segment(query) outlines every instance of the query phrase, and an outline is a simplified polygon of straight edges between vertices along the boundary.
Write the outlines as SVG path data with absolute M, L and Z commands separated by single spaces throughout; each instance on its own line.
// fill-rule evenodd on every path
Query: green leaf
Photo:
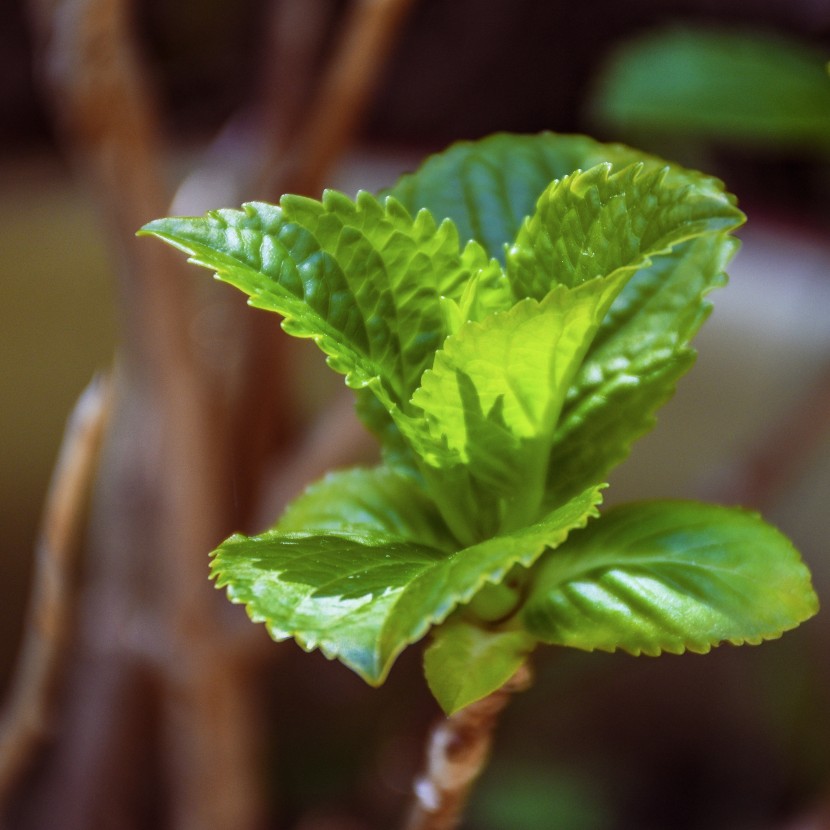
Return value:
M 371 684 L 381 684 L 400 651 L 439 625 L 425 659 L 431 687 L 449 712 L 487 694 L 506 680 L 537 641 L 639 652 L 703 650 L 722 640 L 755 642 L 794 626 L 816 610 L 806 570 L 784 538 L 750 514 L 682 502 L 610 511 L 594 528 L 585 528 L 601 500 L 598 483 L 648 425 L 694 356 L 687 343 L 709 311 L 703 296 L 717 284 L 734 247 L 725 237 L 743 218 L 719 182 L 616 145 L 601 145 L 583 136 L 500 136 L 451 148 L 402 181 L 382 200 L 361 192 L 355 200 L 327 191 L 321 201 L 286 195 L 278 207 L 257 203 L 196 218 L 157 220 L 143 230 L 174 245 L 248 294 L 253 305 L 281 313 L 287 333 L 313 339 L 358 395 L 359 413 L 384 442 L 384 465 L 331 474 L 307 490 L 272 529 L 256 537 L 233 536 L 213 554 L 212 576 L 278 640 L 290 639 L 345 663 Z
M 710 312 L 710 304 L 704 300 L 709 291 L 725 283 L 724 269 L 737 248 L 737 241 L 717 233 L 683 243 L 668 255 L 656 257 L 652 265 L 639 271 L 623 289 L 603 321 L 570 388 L 553 443 L 548 474 L 546 503 L 551 505 L 568 498 L 592 482 L 606 477 L 611 469 L 626 457 L 633 442 L 653 427 L 655 411 L 673 395 L 677 381 L 693 365 L 695 354 L 688 344 Z
M 373 357 L 383 368 L 382 377 L 394 387 L 398 403 L 406 403 L 419 382 L 421 375 L 445 336 L 438 300 L 443 296 L 455 296 L 478 270 L 488 268 L 488 260 L 477 246 L 460 255 L 457 231 L 451 222 L 443 222 L 439 228 L 428 211 L 420 210 L 414 218 L 392 197 L 382 204 L 368 192 L 360 192 L 355 203 L 336 191 L 325 191 L 322 202 L 297 196 L 284 196 L 281 201 L 284 220 L 309 234 L 308 245 L 317 248 L 340 268 L 365 322 Z
M 538 199 L 551 182 L 580 169 L 587 169 L 606 160 L 619 168 L 651 157 L 620 145 L 601 144 L 585 136 L 544 133 L 533 135 L 518 135 L 499 133 L 475 142 L 460 142 L 426 160 L 415 173 L 402 177 L 389 192 L 411 212 L 426 208 L 437 218 L 450 218 L 456 226 L 461 240 L 477 240 L 490 256 L 504 262 L 504 246 L 514 239 L 526 217 L 532 214 Z
M 572 529 L 584 526 L 599 501 L 599 488 L 591 488 L 535 525 L 518 532 L 450 553 L 400 534 L 420 524 L 411 515 L 397 523 L 397 532 L 390 532 L 388 519 L 368 510 L 365 525 L 348 527 L 356 512 L 352 496 L 341 497 L 345 528 L 338 531 L 287 532 L 279 528 L 254 537 L 232 536 L 215 553 L 212 566 L 218 587 L 227 586 L 230 600 L 245 604 L 251 619 L 265 623 L 274 640 L 293 638 L 305 649 L 319 648 L 327 657 L 339 659 L 371 684 L 382 684 L 396 656 L 407 645 L 420 639 L 433 624 L 443 621 L 459 604 L 468 603 L 485 584 L 498 582 L 514 566 L 530 567 L 546 548 L 560 545 Z M 287 522 L 292 528 L 299 517 L 327 526 L 333 514 L 321 492 L 311 493 Z M 392 512 L 400 508 L 405 482 L 398 483 Z M 334 478 L 324 486 L 336 501 L 338 482 Z M 389 471 L 377 473 L 382 480 Z M 315 504 L 320 512 L 315 520 Z
M 491 276 L 492 267 L 478 245 L 460 253 L 457 232 L 450 221 L 437 226 L 427 210 L 413 217 L 392 198 L 382 204 L 365 191 L 354 202 L 334 191 L 325 192 L 322 202 L 295 196 L 282 197 L 280 208 L 262 203 L 245 204 L 243 211 L 223 210 L 210 213 L 203 218 L 169 218 L 150 223 L 141 231 L 158 237 L 187 252 L 196 263 L 215 270 L 218 277 L 250 295 L 250 304 L 284 315 L 283 328 L 294 336 L 314 338 L 335 370 L 347 375 L 347 383 L 354 388 L 370 387 L 388 409 L 405 406 L 446 333 L 438 297 L 461 295 L 467 282 L 480 271 Z
M 754 514 L 735 509 L 690 502 L 654 502 L 615 508 L 542 559 L 536 569 L 532 590 L 521 613 L 525 628 L 544 642 L 590 650 L 624 650 L 633 654 L 692 651 L 703 653 L 723 641 L 754 644 L 779 636 L 818 611 L 808 572 L 789 540 Z
M 619 271 L 633 272 L 650 263 L 652 257 L 667 252 L 683 241 L 704 235 L 733 229 L 744 221 L 743 215 L 735 206 L 733 197 L 725 193 L 719 182 L 679 167 L 648 165 L 641 162 L 614 172 L 610 163 L 604 163 L 582 172 L 578 171 L 552 183 L 540 197 L 534 213 L 525 221 L 507 255 L 507 273 L 517 297 L 542 297 L 557 283 L 572 287 L 598 276 L 608 276 Z
M 260 203 L 243 205 L 243 211 L 223 210 L 210 212 L 203 218 L 189 217 L 158 219 L 146 225 L 139 233 L 156 236 L 188 254 L 191 262 L 214 270 L 218 278 L 235 286 L 250 296 L 250 305 L 280 313 L 287 319 L 284 324 L 295 336 L 312 338 L 327 355 L 329 364 L 333 369 L 346 375 L 350 387 L 361 388 L 373 382 L 377 385 L 381 369 L 371 358 L 369 337 L 364 319 L 343 273 L 330 259 L 308 244 L 307 236 L 297 237 L 296 227 L 286 223 L 279 207 Z
M 538 519 L 545 484 L 548 451 L 561 407 L 571 380 L 596 330 L 627 275 L 623 274 L 606 280 L 595 280 L 571 290 L 559 285 L 541 303 L 531 298 L 518 303 L 509 311 L 493 314 L 480 323 L 468 323 L 446 342 L 413 398 L 413 403 L 424 411 L 435 446 L 449 451 L 422 468 L 429 488 L 458 538 L 468 543 L 498 532 L 518 528 Z M 449 511 L 460 504 L 464 505 L 461 515 Z M 453 475 L 448 468 L 463 467 Z M 482 505 L 482 496 L 494 500 Z M 463 490 L 476 491 L 464 497 Z
M 424 545 L 449 552 L 454 551 L 457 546 L 434 504 L 422 491 L 417 483 L 384 466 L 372 468 L 354 468 L 329 473 L 309 487 L 289 505 L 274 529 L 284 533 L 307 532 L 347 532 L 357 534 L 369 530 L 397 538 L 417 540 Z
M 676 136 L 685 141 L 691 138 L 738 142 L 740 147 L 767 146 L 814 149 L 824 153 L 830 152 L 830 89 L 825 72 L 826 54 L 799 42 L 776 35 L 678 28 L 656 32 L 625 46 L 609 65 L 600 82 L 593 108 L 597 119 L 629 134 Z
M 507 682 L 525 661 L 536 645 L 536 639 L 524 631 L 487 630 L 460 619 L 452 619 L 436 629 L 431 643 L 424 653 L 425 674 L 430 689 L 441 707 L 448 716 L 498 689 Z

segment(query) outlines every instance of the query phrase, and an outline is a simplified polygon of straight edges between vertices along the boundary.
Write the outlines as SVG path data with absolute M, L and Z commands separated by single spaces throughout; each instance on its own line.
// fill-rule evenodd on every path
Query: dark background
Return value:
M 539 658 L 537 686 L 507 715 L 496 761 L 478 797 L 482 830 L 540 828 L 539 812 L 560 810 L 562 830 L 588 828 L 747 830 L 777 827 L 822 797 L 830 777 L 828 690 L 827 638 L 811 627 L 760 649 L 722 649 L 709 656 L 632 661 L 629 657 L 573 654 Z M 27 588 L 28 563 L 40 505 L 63 419 L 94 369 L 107 366 L 115 338 L 106 260 L 89 208 L 77 196 L 37 89 L 24 7 L 18 2 L 0 0 L 0 234 L 3 292 L 8 302 L 2 325 L 2 452 L 0 651 L 0 681 L 9 673 Z M 476 138 L 493 131 L 585 131 L 616 140 L 588 121 L 585 109 L 598 73 L 617 45 L 647 31 L 678 22 L 774 32 L 795 37 L 830 54 L 830 1 L 810 0 L 424 0 L 418 3 L 362 131 L 361 144 L 373 150 L 419 156 L 460 138 Z M 275 766 L 288 816 L 313 804 L 383 817 L 408 785 L 412 757 L 428 701 L 416 696 L 413 726 L 400 706 L 411 686 L 420 683 L 417 653 L 407 653 L 383 692 L 371 692 L 340 668 L 292 649 L 281 665 L 292 686 L 275 680 L 273 699 L 283 712 L 279 744 L 290 749 Z M 213 134 L 250 94 L 262 68 L 255 48 L 266 5 L 258 0 L 145 1 L 137 4 L 137 22 L 164 101 L 169 133 L 185 148 Z M 816 161 L 785 153 L 712 147 L 713 163 L 749 212 L 826 238 L 827 194 L 817 184 Z M 505 803 L 513 822 L 492 823 Z M 531 818 L 520 824 L 518 796 Z

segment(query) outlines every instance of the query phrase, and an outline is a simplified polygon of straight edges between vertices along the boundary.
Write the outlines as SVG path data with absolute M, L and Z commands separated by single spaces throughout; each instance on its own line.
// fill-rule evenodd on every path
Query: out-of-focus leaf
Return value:
M 805 147 L 830 154 L 830 85 L 824 68 L 828 57 L 802 43 L 779 37 L 748 32 L 681 29 L 660 31 L 624 46 L 603 72 L 593 107 L 596 119 L 626 134 L 657 134 L 741 142 L 741 146 Z

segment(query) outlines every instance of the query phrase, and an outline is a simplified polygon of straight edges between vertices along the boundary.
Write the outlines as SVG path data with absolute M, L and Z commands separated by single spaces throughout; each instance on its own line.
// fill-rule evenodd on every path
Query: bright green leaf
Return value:
M 522 617 L 526 630 L 545 642 L 591 650 L 624 650 L 633 654 L 692 651 L 703 653 L 721 642 L 756 643 L 779 636 L 816 613 L 817 600 L 810 584 L 809 574 L 789 540 L 751 512 L 691 502 L 653 502 L 614 508 L 540 561 Z
M 533 214 L 537 200 L 550 183 L 579 169 L 587 169 L 607 160 L 619 168 L 651 157 L 620 145 L 601 144 L 586 136 L 542 133 L 534 135 L 495 134 L 476 142 L 460 142 L 426 160 L 415 173 L 402 177 L 389 192 L 413 213 L 425 207 L 438 219 L 449 218 L 456 224 L 461 240 L 477 240 L 490 256 L 504 262 L 504 246 L 514 239 L 526 217 Z
M 337 532 L 344 531 L 356 534 L 370 530 L 393 537 L 416 540 L 427 546 L 451 552 L 457 547 L 433 502 L 428 499 L 416 482 L 383 466 L 372 468 L 354 468 L 329 473 L 320 480 L 312 484 L 290 504 L 274 529 L 284 533 L 307 532 Z
M 308 234 L 307 245 L 331 260 L 342 272 L 367 329 L 372 357 L 382 368 L 382 377 L 395 389 L 397 402 L 404 403 L 418 385 L 421 375 L 445 336 L 437 299 L 443 295 L 455 296 L 478 269 L 487 267 L 487 259 L 479 249 L 469 251 L 462 266 L 457 232 L 452 222 L 445 222 L 438 228 L 428 211 L 419 211 L 414 219 L 394 198 L 382 204 L 367 192 L 360 192 L 355 202 L 335 191 L 326 191 L 321 202 L 297 196 L 284 196 L 280 202 L 286 227 L 296 226 L 295 234 Z
M 541 300 L 555 283 L 572 287 L 598 276 L 609 276 L 620 271 L 632 272 L 650 263 L 651 258 L 685 241 L 702 235 L 732 230 L 743 222 L 744 217 L 717 181 L 697 173 L 668 165 L 661 167 L 641 162 L 614 172 L 610 163 L 604 163 L 553 182 L 540 197 L 534 213 L 525 221 L 507 254 L 507 272 L 517 297 L 534 297 Z
M 283 327 L 292 335 L 313 338 L 329 358 L 329 364 L 355 388 L 369 386 L 388 409 L 406 404 L 445 335 L 438 297 L 461 295 L 469 279 L 479 272 L 493 276 L 492 267 L 478 245 L 460 252 L 457 232 L 450 221 L 437 226 L 427 211 L 420 211 L 414 218 L 392 198 L 381 204 L 367 192 L 360 193 L 355 202 L 334 191 L 327 191 L 321 202 L 296 196 L 283 197 L 280 208 L 262 203 L 245 204 L 243 211 L 220 210 L 201 218 L 158 219 L 142 229 L 187 252 L 196 263 L 215 270 L 218 277 L 250 295 L 250 304 L 284 315 Z
M 722 271 L 735 246 L 726 235 L 744 218 L 718 181 L 616 145 L 601 145 L 583 136 L 494 136 L 454 146 L 399 182 L 387 199 L 326 192 L 321 201 L 285 195 L 278 207 L 258 203 L 193 219 L 162 219 L 145 227 L 249 295 L 251 304 L 282 314 L 286 332 L 314 340 L 357 394 L 360 416 L 384 443 L 384 466 L 332 473 L 300 495 L 273 529 L 256 537 L 233 536 L 215 552 L 212 569 L 218 583 L 278 640 L 289 638 L 343 662 L 372 684 L 381 683 L 401 650 L 439 625 L 426 659 L 430 685 L 450 712 L 494 690 L 512 674 L 538 639 L 566 645 L 645 652 L 703 650 L 722 640 L 756 642 L 792 627 L 816 610 L 808 576 L 788 541 L 751 514 L 683 503 L 619 508 L 584 530 L 600 500 L 598 483 L 644 431 L 694 357 L 688 342 L 708 313 L 705 293 L 723 282 Z
M 219 587 L 227 586 L 230 600 L 245 604 L 251 619 L 265 623 L 274 640 L 293 638 L 305 649 L 319 648 L 326 656 L 341 660 L 371 684 L 380 684 L 403 647 L 421 638 L 433 624 L 443 621 L 457 605 L 467 603 L 487 582 L 498 582 L 514 566 L 530 567 L 546 548 L 561 544 L 571 530 L 584 526 L 599 501 L 598 488 L 592 488 L 529 528 L 451 553 L 385 530 L 386 519 L 370 520 L 361 530 L 286 532 L 278 529 L 253 537 L 233 536 L 216 550 L 212 566 Z M 314 493 L 297 509 L 314 523 L 315 504 L 324 525 L 331 521 L 329 509 Z M 341 498 L 345 518 L 355 515 L 352 497 Z M 411 517 L 396 526 L 400 531 L 413 527 Z M 337 484 L 333 480 L 327 486 L 333 497 Z M 293 527 L 296 516 L 287 520 Z
M 426 480 L 439 505 L 465 503 L 466 524 L 478 530 L 462 531 L 444 508 L 449 523 L 464 542 L 523 526 L 538 518 L 544 490 L 548 453 L 557 419 L 571 380 L 605 312 L 620 289 L 626 273 L 607 280 L 595 280 L 570 291 L 561 285 L 540 302 L 527 298 L 506 312 L 493 314 L 480 323 L 468 323 L 446 342 L 413 398 L 413 403 L 424 411 L 434 441 L 450 451 L 434 473 L 425 467 Z M 471 495 L 466 503 L 459 489 L 467 487 L 496 499 L 486 506 Z M 452 476 L 446 467 L 463 467 Z
M 652 265 L 639 271 L 624 288 L 604 320 L 572 384 L 553 443 L 548 474 L 547 504 L 554 505 L 592 482 L 606 477 L 611 469 L 628 455 L 632 442 L 654 426 L 654 412 L 673 395 L 677 380 L 692 366 L 695 354 L 687 345 L 709 313 L 710 305 L 704 300 L 708 292 L 726 282 L 722 271 L 738 246 L 734 239 L 718 234 L 680 244 L 670 255 L 656 257 Z
M 536 644 L 536 639 L 524 631 L 487 630 L 459 618 L 451 620 L 436 629 L 431 643 L 423 655 L 426 678 L 433 695 L 448 716 L 498 689 L 507 682 L 526 660 Z
M 278 312 L 285 317 L 284 327 L 296 336 L 312 338 L 327 355 L 330 367 L 345 375 L 350 386 L 360 388 L 372 384 L 378 391 L 381 368 L 373 359 L 367 324 L 342 271 L 331 258 L 323 255 L 306 234 L 284 221 L 281 208 L 263 203 L 250 203 L 241 210 L 221 210 L 210 212 L 203 218 L 170 218 L 155 220 L 144 227 L 140 233 L 154 235 L 188 254 L 192 262 L 215 271 L 218 278 L 235 286 L 248 295 L 252 306 Z

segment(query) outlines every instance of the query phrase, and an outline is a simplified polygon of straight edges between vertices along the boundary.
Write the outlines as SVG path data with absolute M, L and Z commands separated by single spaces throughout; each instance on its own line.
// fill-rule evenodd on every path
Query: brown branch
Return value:
M 319 195 L 327 176 L 350 144 L 378 83 L 386 59 L 415 0 L 356 0 L 332 57 L 325 66 L 319 88 L 305 112 L 298 112 L 301 102 L 298 92 L 284 89 L 285 80 L 272 91 L 272 104 L 287 107 L 281 129 L 272 121 L 274 133 L 266 138 L 262 170 L 257 187 L 263 199 L 277 200 L 284 192 Z M 291 443 L 298 443 L 291 433 L 296 426 L 290 420 L 278 385 L 269 380 L 290 370 L 287 358 L 297 346 L 276 344 L 271 320 L 264 315 L 249 322 L 254 337 L 240 377 L 241 413 L 255 413 L 266 430 L 270 412 L 281 412 L 283 428 Z M 284 48 L 291 41 L 296 17 L 307 13 L 307 0 L 289 0 L 275 8 L 272 33 L 275 54 L 278 58 L 282 47 L 281 74 L 294 80 L 285 63 L 297 59 L 305 71 L 310 71 L 323 36 L 322 6 L 319 0 L 314 5 L 314 12 L 294 48 L 286 53 Z M 307 476 L 281 467 L 277 475 L 265 486 L 262 501 L 251 516 L 261 521 L 274 519 L 267 511 L 276 490 L 286 495 L 294 484 Z M 254 422 L 238 433 L 247 437 L 234 451 L 234 457 L 246 459 L 250 469 L 253 459 L 265 457 L 269 447 L 255 436 L 262 433 Z M 301 74 L 297 88 L 307 92 Z M 342 457 L 342 451 L 329 443 L 337 455 Z
M 170 208 L 173 215 L 197 215 L 220 206 L 235 206 L 244 201 L 265 197 L 266 180 L 274 184 L 274 170 L 286 153 L 308 113 L 323 44 L 331 22 L 333 0 L 271 0 L 264 26 L 263 65 L 259 73 L 262 79 L 257 99 L 232 116 L 178 187 Z
M 425 774 L 415 784 L 413 805 L 405 826 L 406 830 L 452 830 L 460 824 L 463 810 L 473 783 L 483 770 L 489 757 L 493 732 L 500 713 L 509 702 L 514 693 L 525 690 L 531 683 L 531 674 L 528 664 L 523 664 L 510 680 L 498 690 L 459 711 L 442 722 L 434 729 L 430 737 Z
M 154 99 L 132 33 L 130 0 L 29 0 L 39 46 L 41 74 L 63 136 L 84 180 L 93 190 L 118 263 L 119 306 L 124 353 L 129 368 L 143 377 L 149 372 L 161 372 L 167 378 L 186 376 L 190 370 L 178 362 L 187 361 L 192 347 L 188 332 L 193 308 L 189 279 L 175 275 L 187 274 L 179 256 L 135 238 L 135 232 L 142 224 L 165 213 L 170 197 L 163 170 L 165 152 Z
M 43 783 L 55 827 L 107 826 L 107 810 L 127 808 L 136 777 L 148 775 L 123 762 L 132 756 L 149 759 L 153 730 L 136 731 L 118 746 L 118 723 L 104 735 L 87 731 L 89 700 L 110 714 L 126 710 L 136 683 L 125 682 L 148 670 L 146 651 L 136 639 L 150 640 L 162 659 L 149 665 L 151 678 L 137 704 L 149 717 L 164 713 L 159 726 L 167 743 L 166 790 L 178 827 L 254 827 L 262 803 L 257 793 L 257 730 L 236 664 L 251 657 L 235 636 L 244 615 L 222 614 L 227 606 L 206 580 L 206 553 L 229 531 L 232 496 L 228 466 L 228 420 L 212 375 L 191 334 L 198 309 L 191 275 L 179 255 L 133 236 L 141 223 L 165 213 L 168 196 L 161 172 L 163 154 L 153 101 L 132 37 L 128 0 L 43 0 L 33 8 L 39 28 L 52 98 L 63 132 L 86 180 L 92 183 L 119 257 L 119 300 L 123 344 L 116 405 L 91 525 L 82 619 L 66 704 L 66 722 Z M 162 770 L 159 757 L 148 762 Z M 82 787 L 65 786 L 82 778 Z M 226 715 L 217 723 L 216 710 Z
M 132 235 L 144 221 L 166 212 L 167 195 L 160 168 L 162 156 L 153 101 L 131 39 L 128 0 L 31 0 L 44 49 L 54 107 L 86 181 L 93 182 L 119 256 L 119 296 L 124 347 L 117 383 L 117 398 L 94 505 L 79 634 L 66 698 L 63 729 L 27 812 L 48 817 L 32 826 L 136 828 L 140 822 L 141 776 L 158 776 L 173 825 L 179 828 L 252 828 L 262 821 L 262 801 L 258 786 L 258 739 L 264 734 L 257 716 L 255 661 L 237 633 L 243 625 L 250 641 L 267 642 L 264 632 L 250 625 L 205 580 L 206 553 L 231 529 L 234 495 L 253 505 L 259 486 L 257 465 L 263 464 L 259 432 L 273 434 L 278 398 L 264 398 L 262 389 L 274 389 L 282 355 L 262 332 L 277 328 L 262 314 L 238 354 L 240 371 L 229 386 L 229 372 L 213 365 L 192 337 L 194 318 L 204 305 L 178 255 Z M 282 168 L 301 192 L 314 189 L 356 128 L 361 108 L 391 41 L 395 15 L 413 0 L 360 1 L 344 46 L 330 63 L 329 80 L 297 138 L 295 164 Z M 331 101 L 331 89 L 346 89 L 345 99 Z M 122 712 L 145 728 L 127 729 Z M 254 457 L 237 454 L 240 448 L 257 448 Z M 317 134 L 330 128 L 332 134 L 321 144 Z
M 271 166 L 289 146 L 308 113 L 308 102 L 312 96 L 323 54 L 323 45 L 334 15 L 334 0 L 272 0 L 266 25 L 265 54 L 270 57 L 263 69 L 264 82 L 257 107 L 262 125 L 262 139 L 271 152 L 262 161 L 261 172 L 268 174 Z
M 98 377 L 84 391 L 69 418 L 47 496 L 42 524 L 36 548 L 33 588 L 25 623 L 25 633 L 11 691 L 0 724 L 0 806 L 5 803 L 49 729 L 51 697 L 56 685 L 72 616 L 72 577 L 89 495 L 110 403 L 109 382 Z
M 281 190 L 312 191 L 323 179 L 352 136 L 406 7 L 413 0 L 359 0 L 345 43 L 330 62 L 321 97 L 290 144 L 298 150 L 298 164 L 283 169 L 285 179 L 271 177 L 270 182 Z M 238 746 L 229 733 L 235 731 L 255 743 L 256 724 L 245 718 L 247 711 L 234 706 L 232 675 L 240 675 L 245 667 L 234 672 L 231 651 L 224 649 L 224 661 L 206 661 L 196 648 L 190 674 L 173 671 L 170 701 L 183 701 L 188 705 L 171 707 L 169 717 L 177 777 L 193 797 L 205 791 L 245 792 L 244 781 L 237 775 L 237 787 L 230 785 L 227 767 L 211 762 L 210 746 L 199 746 L 198 736 L 210 728 L 210 720 L 218 701 L 228 719 L 214 736 L 229 747 Z M 230 475 L 238 484 L 237 495 L 252 508 L 259 496 L 264 458 L 273 447 L 278 410 L 286 404 L 276 379 L 285 369 L 286 348 L 273 342 L 277 331 L 272 317 L 261 315 L 247 322 L 248 335 L 235 388 L 228 449 L 235 463 Z M 185 797 L 178 806 L 185 810 L 177 815 L 181 827 L 241 826 L 232 814 L 221 816 L 216 806 Z M 189 613 L 188 603 L 176 598 L 173 630 L 186 634 L 197 616 Z M 175 584 L 189 583 L 194 578 L 183 560 L 180 567 L 171 562 Z M 307 137 L 321 131 L 334 140 L 325 142 L 324 151 Z M 336 90 L 346 94 L 343 100 L 332 101 L 332 81 L 337 79 Z M 281 148 L 283 138 L 267 136 L 273 148 Z M 197 682 L 209 679 L 202 672 L 207 671 L 213 684 L 200 690 Z M 241 810 L 249 799 L 246 795 L 238 805 Z M 283 418 L 283 426 L 292 426 L 289 419 Z M 188 540 L 178 539 L 178 545 L 186 545 Z M 228 749 L 225 758 L 233 757 Z
M 273 198 L 286 192 L 318 196 L 332 167 L 352 139 L 379 82 L 381 71 L 403 23 L 415 0 L 356 0 L 334 54 L 328 65 L 314 101 L 286 156 L 266 170 L 266 198 Z
M 161 162 L 164 150 L 160 143 L 157 113 L 131 33 L 130 5 L 126 0 L 30 0 L 29 7 L 39 47 L 38 67 L 63 135 L 93 181 L 106 206 L 105 218 L 122 244 L 132 239 L 137 226 L 157 216 L 168 200 Z

